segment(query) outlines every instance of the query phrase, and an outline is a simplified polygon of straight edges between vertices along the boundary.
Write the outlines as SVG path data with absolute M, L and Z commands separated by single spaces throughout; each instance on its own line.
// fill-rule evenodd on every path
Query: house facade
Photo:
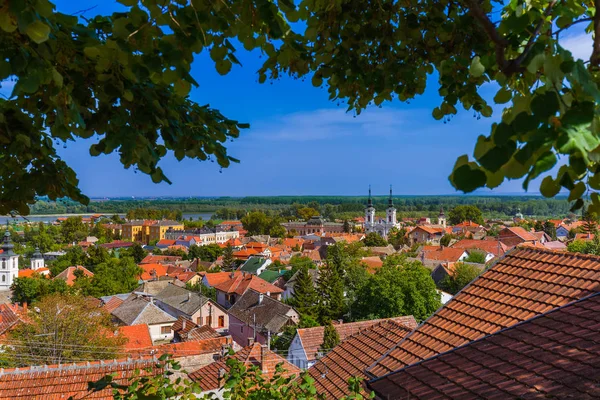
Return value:
M 400 228 L 401 225 L 397 222 L 396 214 L 396 210 L 393 204 L 392 189 L 390 185 L 390 193 L 388 202 L 388 206 L 385 219 L 376 217 L 371 195 L 371 189 L 369 186 L 369 192 L 368 203 L 365 209 L 365 219 L 364 228 L 366 234 L 376 232 L 382 237 L 386 238 L 392 228 Z
M 0 291 L 5 291 L 9 290 L 16 277 L 17 279 L 19 270 L 18 264 L 19 256 L 14 251 L 14 246 L 12 242 L 10 233 L 7 228 L 1 247 L 2 252 L 0 254 Z

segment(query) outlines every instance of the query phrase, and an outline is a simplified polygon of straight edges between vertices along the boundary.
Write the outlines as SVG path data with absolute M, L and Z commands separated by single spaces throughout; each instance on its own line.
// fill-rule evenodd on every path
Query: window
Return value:
M 2 259 L 2 269 L 6 269 L 6 260 L 4 259 Z
M 170 334 L 171 330 L 171 327 L 169 326 L 161 326 L 161 335 L 163 335 Z
M 2 282 L 6 282 L 6 277 L 4 274 L 2 277 Z
M 218 319 L 218 327 L 222 328 L 223 326 L 224 328 L 225 324 L 224 316 L 219 316 Z
M 241 326 L 240 328 L 240 332 L 243 333 L 244 331 L 244 326 Z
M 212 324 L 212 318 L 211 316 L 207 316 L 206 319 L 206 325 L 210 327 Z

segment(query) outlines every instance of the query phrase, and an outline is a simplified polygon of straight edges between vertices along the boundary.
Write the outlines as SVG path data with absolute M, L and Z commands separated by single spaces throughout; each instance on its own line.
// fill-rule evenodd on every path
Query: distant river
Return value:
M 5 225 L 8 219 L 11 223 L 14 222 L 22 222 L 26 221 L 35 222 L 51 222 L 56 221 L 57 218 L 62 217 L 70 217 L 75 216 L 88 217 L 95 214 L 90 213 L 88 214 L 64 214 L 42 215 L 32 215 L 25 217 L 19 217 L 15 218 L 4 216 L 0 216 L 0 225 Z M 214 213 L 210 212 L 204 212 L 200 213 L 183 213 L 183 218 L 188 221 L 191 217 L 195 222 L 200 217 L 204 220 L 209 220 Z M 118 214 L 120 216 L 124 218 L 125 214 Z M 114 214 L 108 213 L 106 215 L 110 216 Z

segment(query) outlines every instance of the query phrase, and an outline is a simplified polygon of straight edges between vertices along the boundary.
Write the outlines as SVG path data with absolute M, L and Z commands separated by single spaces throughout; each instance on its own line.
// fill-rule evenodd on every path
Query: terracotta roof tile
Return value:
M 248 289 L 252 289 L 264 294 L 268 292 L 271 294 L 278 294 L 283 292 L 283 290 L 274 285 L 269 283 L 255 275 L 249 274 L 239 274 L 228 280 L 214 286 L 216 289 L 229 294 L 234 294 L 243 295 Z
M 275 353 L 263 347 L 258 342 L 243 348 L 233 355 L 212 363 L 197 370 L 189 374 L 190 378 L 198 383 L 203 391 L 218 389 L 223 383 L 220 378 L 222 372 L 226 373 L 230 370 L 226 363 L 226 359 L 233 358 L 238 360 L 248 367 L 255 366 L 262 370 L 263 376 L 268 379 L 274 375 L 276 365 L 280 364 L 284 370 L 283 376 L 287 377 L 291 375 L 299 375 L 300 369 Z
M 125 351 L 131 351 L 151 347 L 153 344 L 150 334 L 149 330 L 148 325 L 144 324 L 138 324 L 140 325 L 122 326 L 118 327 L 118 333 L 123 336 L 127 338 L 128 342 L 123 345 Z
M 74 283 L 76 278 L 75 273 L 76 269 L 82 271 L 84 276 L 91 277 L 95 275 L 86 268 L 82 266 L 71 266 L 66 269 L 60 273 L 52 279 L 59 279 L 63 280 L 71 287 Z
M 315 386 L 317 393 L 331 399 L 339 398 L 349 394 L 348 387 L 348 379 L 352 377 L 367 377 L 363 370 L 386 352 L 388 348 L 399 341 L 409 333 L 410 329 L 404 324 L 390 320 L 382 320 L 353 335 L 348 337 L 308 370 L 309 375 L 315 380 Z
M 333 325 L 337 332 L 342 342 L 349 337 L 356 334 L 377 324 L 388 320 L 392 320 L 406 327 L 409 331 L 414 329 L 418 326 L 413 316 L 403 316 L 387 319 L 380 319 L 337 324 Z M 323 342 L 324 326 L 309 328 L 302 328 L 297 330 L 297 334 L 301 341 L 307 358 L 310 362 L 315 359 L 318 351 Z
M 131 360 L 101 361 L 76 364 L 54 365 L 49 366 L 11 369 L 5 369 L 0 372 L 0 400 L 25 399 L 62 400 L 72 397 L 74 399 L 92 399 L 113 400 L 112 387 L 95 393 L 88 390 L 88 382 L 94 382 L 109 374 L 115 374 L 114 382 L 126 386 L 135 375 L 135 370 L 140 371 L 141 377 L 161 373 L 162 369 L 156 366 L 157 362 L 155 358 L 146 357 L 142 359 Z
M 426 249 L 421 252 L 423 254 L 421 255 L 425 260 L 446 261 L 455 262 L 459 260 L 464 254 L 466 250 L 461 248 L 456 248 L 436 246 L 434 249 Z M 431 246 L 423 246 L 426 247 L 433 247 Z
M 496 256 L 501 256 L 508 251 L 508 246 L 501 242 L 496 240 L 483 240 L 463 239 L 451 245 L 452 248 L 457 248 L 469 250 L 470 249 L 476 249 L 490 253 L 494 254 Z
M 600 343 L 597 339 L 600 332 L 600 292 L 535 317 L 523 322 L 421 362 L 409 366 L 368 384 L 382 398 L 400 398 L 421 399 L 444 398 L 578 398 L 600 398 L 600 387 L 597 383 L 600 379 Z
M 124 300 L 116 296 L 113 296 L 109 301 L 104 304 L 103 308 L 109 313 L 111 313 L 122 304 L 123 304 Z
M 13 306 L 9 304 L 0 304 L 0 336 L 6 332 L 21 321 L 18 314 L 16 310 L 17 306 Z
M 156 279 L 159 277 L 166 276 L 168 267 L 162 264 L 156 263 L 146 263 L 138 265 L 143 271 L 139 279 L 146 280 Z
M 600 283 L 600 257 L 596 256 L 552 251 L 533 248 L 518 248 L 510 252 L 491 268 L 485 271 L 475 280 L 456 295 L 449 302 L 393 348 L 375 364 L 368 368 L 368 372 L 374 376 L 381 376 L 495 332 L 596 292 Z
M 148 255 L 139 263 L 142 264 L 148 264 L 165 263 L 182 260 L 182 256 L 174 256 L 154 255 Z

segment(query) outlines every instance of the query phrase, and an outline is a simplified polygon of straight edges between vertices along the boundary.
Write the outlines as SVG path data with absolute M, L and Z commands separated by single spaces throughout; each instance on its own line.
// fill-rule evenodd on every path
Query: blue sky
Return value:
M 230 154 L 242 162 L 221 171 L 216 163 L 185 160 L 179 163 L 171 154 L 160 163 L 173 184 L 154 184 L 148 176 L 122 168 L 117 155 L 90 157 L 88 150 L 90 142 L 71 142 L 59 153 L 77 172 L 82 190 L 89 196 L 222 196 L 267 195 L 348 195 L 364 194 L 371 183 L 375 194 L 385 194 L 389 185 L 393 183 L 395 194 L 456 194 L 447 179 L 457 157 L 463 154 L 472 154 L 476 138 L 481 134 L 488 134 L 493 119 L 475 119 L 472 112 L 462 111 L 446 124 L 431 118 L 431 110 L 439 104 L 435 79 L 431 77 L 426 94 L 406 105 L 397 101 L 369 109 L 358 116 L 345 112 L 345 107 L 329 101 L 326 89 L 313 88 L 309 78 L 303 82 L 285 78 L 273 83 L 258 84 L 256 72 L 261 62 L 257 53 L 248 53 L 241 47 L 236 55 L 244 66 L 234 66 L 227 76 L 218 75 L 208 54 L 201 54 L 194 63 L 192 74 L 200 86 L 192 90 L 191 98 L 201 104 L 209 104 L 230 118 L 251 123 L 251 128 L 242 132 L 241 137 L 228 145 Z M 112 12 L 120 6 L 111 0 L 57 0 L 58 11 L 70 14 L 97 5 L 86 16 Z M 520 182 L 512 181 L 491 192 L 485 189 L 481 193 L 523 193 Z M 589 41 L 573 37 L 570 45 L 577 51 L 587 52 Z M 484 89 L 488 98 L 494 97 L 495 87 L 490 84 Z M 538 185 L 534 181 L 529 188 L 536 190 Z

